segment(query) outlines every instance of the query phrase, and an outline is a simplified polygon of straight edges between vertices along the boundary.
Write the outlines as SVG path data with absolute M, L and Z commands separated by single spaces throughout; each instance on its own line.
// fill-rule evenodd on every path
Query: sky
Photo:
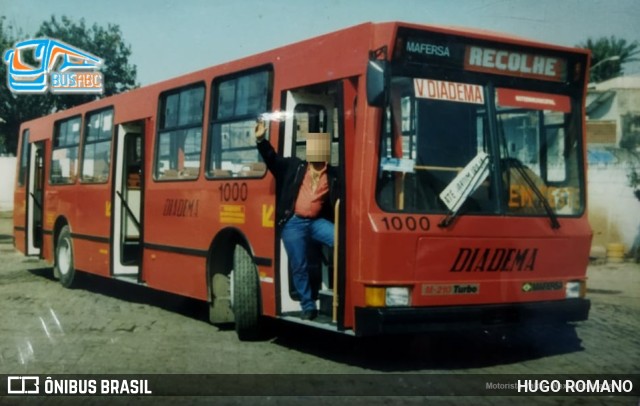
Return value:
M 137 66 L 139 84 L 149 84 L 364 22 L 399 21 L 486 29 L 559 45 L 573 46 L 587 39 L 613 35 L 631 42 L 640 40 L 640 1 L 634 0 L 225 0 L 106 0 L 92 2 L 76 0 L 0 0 L 0 16 L 6 16 L 5 23 L 30 37 L 36 32 L 41 22 L 53 15 L 66 15 L 76 21 L 83 17 L 89 26 L 94 23 L 105 26 L 110 23 L 119 25 L 125 41 L 132 49 L 131 63 Z M 624 66 L 625 74 L 640 74 L 640 62 Z M 97 55 L 106 59 L 109 55 Z

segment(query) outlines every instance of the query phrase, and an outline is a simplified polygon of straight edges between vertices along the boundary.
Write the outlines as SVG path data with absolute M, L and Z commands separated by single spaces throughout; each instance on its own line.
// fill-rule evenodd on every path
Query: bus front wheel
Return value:
M 231 274 L 232 278 L 232 304 L 235 321 L 235 329 L 240 340 L 249 340 L 259 338 L 260 328 L 260 288 L 257 270 L 249 253 L 242 246 L 236 245 L 234 252 L 233 270 Z
M 77 280 L 74 264 L 74 257 L 73 244 L 70 231 L 69 226 L 64 226 L 61 230 L 57 242 L 55 252 L 55 268 L 54 270 L 55 274 L 59 276 L 59 280 L 62 285 L 68 288 L 72 288 Z

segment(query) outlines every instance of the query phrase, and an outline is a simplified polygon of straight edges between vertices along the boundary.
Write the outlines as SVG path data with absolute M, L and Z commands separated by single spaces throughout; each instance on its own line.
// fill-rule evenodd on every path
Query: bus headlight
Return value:
M 408 287 L 388 287 L 386 290 L 386 306 L 409 306 L 410 302 L 410 295 Z
M 365 289 L 365 298 L 366 306 L 375 307 L 386 307 L 409 306 L 410 304 L 410 287 L 389 287 L 367 286 Z
M 583 281 L 568 281 L 565 286 L 565 296 L 567 299 L 584 297 L 586 293 L 586 283 Z

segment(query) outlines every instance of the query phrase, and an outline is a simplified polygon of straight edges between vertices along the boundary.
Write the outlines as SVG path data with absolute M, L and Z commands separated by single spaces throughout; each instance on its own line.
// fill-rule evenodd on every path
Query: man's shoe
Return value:
M 302 311 L 301 316 L 300 316 L 302 320 L 311 320 L 315 319 L 318 315 L 318 311 L 316 310 L 305 310 L 307 311 Z

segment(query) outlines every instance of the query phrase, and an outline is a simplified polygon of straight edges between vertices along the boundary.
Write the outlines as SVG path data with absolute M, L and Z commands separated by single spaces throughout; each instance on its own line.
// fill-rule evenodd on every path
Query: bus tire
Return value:
M 72 288 L 75 284 L 77 280 L 74 264 L 74 255 L 73 244 L 70 231 L 69 226 L 65 225 L 61 230 L 57 240 L 55 251 L 55 266 L 54 273 L 59 276 L 59 280 L 62 285 L 67 288 Z
M 235 322 L 235 330 L 240 340 L 251 340 L 259 338 L 260 332 L 260 288 L 257 270 L 249 253 L 241 245 L 236 245 L 234 252 L 234 256 L 232 276 L 233 280 L 233 296 L 232 303 Z

